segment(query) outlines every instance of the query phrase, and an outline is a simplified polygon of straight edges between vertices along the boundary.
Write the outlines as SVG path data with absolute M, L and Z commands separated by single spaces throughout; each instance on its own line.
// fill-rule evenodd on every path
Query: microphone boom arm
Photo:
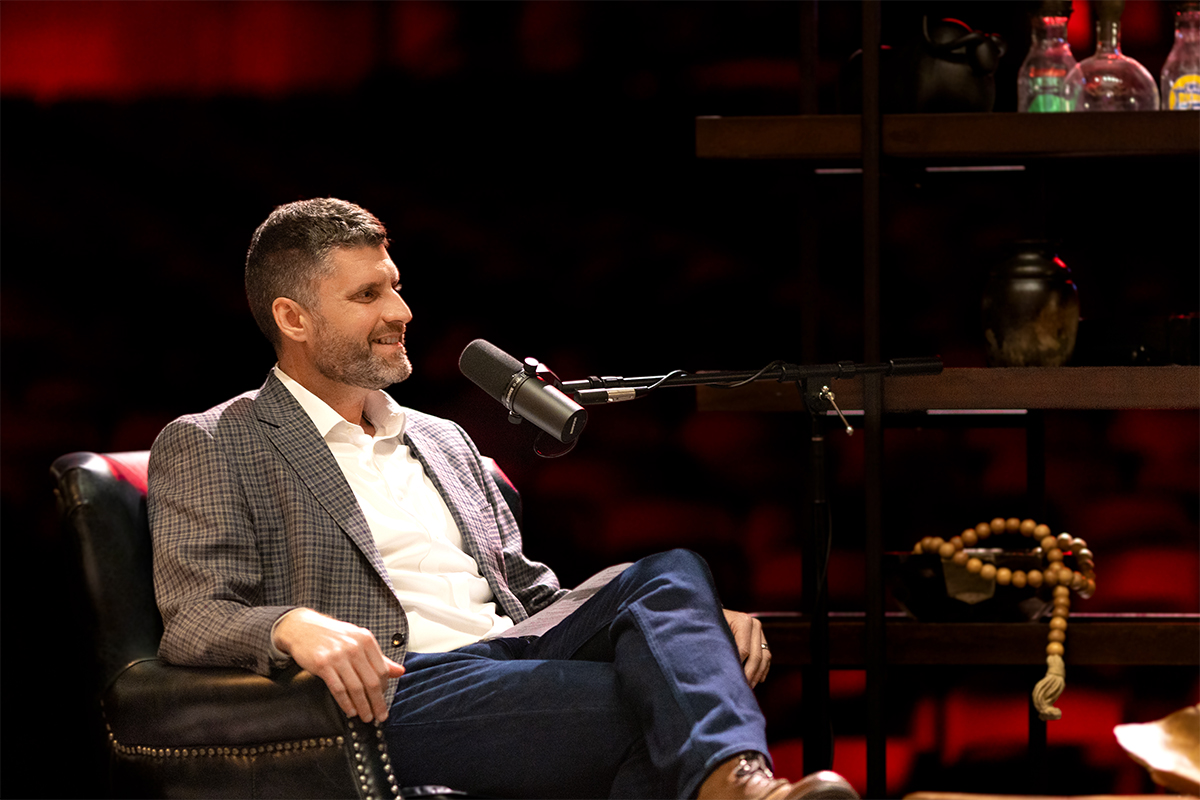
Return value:
M 730 388 L 759 380 L 773 380 L 777 382 L 804 382 L 814 379 L 843 379 L 865 374 L 882 374 L 886 377 L 908 375 L 939 375 L 943 369 L 942 361 L 934 356 L 913 358 L 898 358 L 879 363 L 867 364 L 843 361 L 832 364 L 806 366 L 777 362 L 757 371 L 717 371 L 694 373 L 678 371 L 658 376 L 626 377 L 610 376 L 602 377 L 590 376 L 580 380 L 562 381 L 559 388 L 581 405 L 597 405 L 635 399 L 661 387 L 725 386 Z

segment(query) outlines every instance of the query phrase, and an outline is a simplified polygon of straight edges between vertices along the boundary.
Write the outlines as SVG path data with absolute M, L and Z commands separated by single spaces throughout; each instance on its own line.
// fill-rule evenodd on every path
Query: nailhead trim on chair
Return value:
M 365 757 L 363 751 L 364 746 L 359 740 L 359 736 L 356 728 L 352 723 L 350 732 L 354 754 L 360 779 L 360 786 L 365 796 L 370 798 L 370 788 L 364 763 Z M 393 796 L 401 797 L 400 788 L 397 784 L 383 738 L 381 722 L 374 722 L 375 734 L 379 741 L 378 748 L 381 754 L 380 758 Z
M 158 748 L 146 746 L 121 744 L 106 721 L 107 737 L 113 750 L 122 755 L 135 755 L 158 758 L 240 757 L 305 750 L 315 748 L 342 747 L 345 743 L 345 736 L 327 737 L 265 744 L 249 747 L 206 747 Z M 357 730 L 351 726 L 351 740 L 363 795 L 366 800 L 373 800 L 364 762 L 363 745 L 360 741 Z M 382 725 L 378 721 L 375 725 L 379 743 L 380 757 L 393 797 L 401 797 L 401 792 L 396 780 L 385 744 L 382 739 Z
M 220 757 L 249 756 L 281 752 L 300 751 L 319 747 L 324 748 L 344 745 L 344 737 L 332 737 L 265 744 L 251 747 L 206 747 L 160 748 L 145 746 L 121 744 L 110 730 L 107 736 L 113 749 L 123 755 L 137 755 L 162 758 Z

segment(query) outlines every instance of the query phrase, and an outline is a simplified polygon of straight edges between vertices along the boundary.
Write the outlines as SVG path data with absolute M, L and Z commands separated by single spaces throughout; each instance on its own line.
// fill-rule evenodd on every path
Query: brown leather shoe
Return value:
M 838 774 L 830 771 L 824 771 L 812 774 L 795 783 L 774 777 L 761 755 L 756 753 L 744 753 L 721 764 L 703 782 L 697 795 L 697 800 L 860 800 L 859 796 L 848 782 Z

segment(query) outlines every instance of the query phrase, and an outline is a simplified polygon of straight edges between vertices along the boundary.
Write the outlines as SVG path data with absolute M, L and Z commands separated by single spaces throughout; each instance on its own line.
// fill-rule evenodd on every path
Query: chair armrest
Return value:
M 205 796 L 247 798 L 353 797 L 361 800 L 400 796 L 379 726 L 345 717 L 321 679 L 296 667 L 266 678 L 240 669 L 178 667 L 148 658 L 129 665 L 111 682 L 102 699 L 110 735 L 112 796 L 162 798 Z
M 241 747 L 343 736 L 346 731 L 346 719 L 321 679 L 296 667 L 268 678 L 239 669 L 179 667 L 153 659 L 130 664 L 110 685 L 103 698 L 105 715 L 111 734 L 120 745 L 162 748 L 209 746 Z

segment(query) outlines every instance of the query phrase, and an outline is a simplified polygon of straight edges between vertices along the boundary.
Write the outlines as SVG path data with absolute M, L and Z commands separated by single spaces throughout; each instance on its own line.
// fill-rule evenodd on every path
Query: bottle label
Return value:
M 1200 75 L 1192 74 L 1185 74 L 1176 79 L 1170 87 L 1168 101 L 1168 109 L 1175 110 L 1200 109 Z

